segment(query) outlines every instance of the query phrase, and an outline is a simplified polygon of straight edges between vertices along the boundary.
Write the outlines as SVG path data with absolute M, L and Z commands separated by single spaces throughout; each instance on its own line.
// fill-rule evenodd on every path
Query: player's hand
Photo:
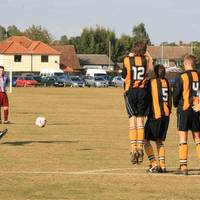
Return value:
M 196 104 L 198 105 L 195 105 L 192 107 L 195 112 L 199 112 L 200 110 L 200 104 Z

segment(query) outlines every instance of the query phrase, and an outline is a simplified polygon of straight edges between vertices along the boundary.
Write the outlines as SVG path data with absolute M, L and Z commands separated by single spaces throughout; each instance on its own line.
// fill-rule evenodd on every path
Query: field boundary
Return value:
M 145 172 L 146 168 L 123 168 L 99 169 L 83 171 L 41 171 L 0 171 L 0 174 L 18 174 L 23 175 L 21 174 L 27 175 L 25 174 L 39 175 L 43 175 L 41 174 L 48 175 L 98 175 L 117 176 L 163 176 L 172 177 L 177 176 L 182 177 L 180 175 L 173 174 L 173 171 L 171 170 L 175 170 L 178 168 L 174 167 L 168 167 L 169 172 L 164 174 L 160 173 L 153 173 L 153 174 Z M 200 170 L 199 168 L 196 168 L 191 170 L 192 171 L 198 171 L 198 173 L 194 174 L 189 174 L 189 177 L 200 177 Z M 124 172 L 122 171 L 127 171 L 125 170 L 132 170 L 129 172 Z M 138 172 L 138 170 L 143 170 L 143 172 Z M 185 177 L 186 176 L 182 176 L 183 177 Z M 136 170 L 135 172 L 133 171 Z

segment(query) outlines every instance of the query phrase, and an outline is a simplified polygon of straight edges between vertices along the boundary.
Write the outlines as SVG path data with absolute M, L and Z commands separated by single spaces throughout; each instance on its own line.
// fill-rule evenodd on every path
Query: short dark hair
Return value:
M 147 50 L 147 45 L 145 43 L 141 42 L 137 42 L 133 44 L 132 51 L 135 55 L 144 56 Z
M 193 68 L 196 64 L 196 57 L 190 54 L 186 55 L 184 58 L 184 60 L 188 60 L 191 64 Z
M 4 71 L 4 66 L 0 66 L 0 69 L 3 69 Z
M 160 64 L 156 65 L 154 67 L 154 72 L 156 77 L 160 78 L 164 78 L 165 76 L 166 71 L 164 66 Z

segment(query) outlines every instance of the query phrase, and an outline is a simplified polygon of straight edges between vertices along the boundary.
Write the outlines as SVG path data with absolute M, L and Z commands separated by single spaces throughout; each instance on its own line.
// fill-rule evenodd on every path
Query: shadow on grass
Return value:
M 196 175 L 194 176 L 199 175 L 200 177 L 200 169 L 188 169 L 188 175 L 191 176 Z M 167 173 L 176 175 L 180 176 L 182 174 L 176 174 L 177 170 L 178 169 L 174 170 L 167 170 Z
M 91 151 L 95 149 L 87 148 L 83 148 L 81 149 L 75 149 L 78 151 Z
M 11 142 L 5 142 L 1 144 L 8 145 L 17 146 L 21 146 L 31 144 L 37 143 L 38 144 L 63 144 L 67 143 L 65 144 L 74 143 L 79 143 L 79 141 L 15 141 Z

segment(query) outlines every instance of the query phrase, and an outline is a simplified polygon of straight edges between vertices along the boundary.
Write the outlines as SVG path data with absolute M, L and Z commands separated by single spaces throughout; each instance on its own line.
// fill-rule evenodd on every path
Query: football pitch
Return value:
M 176 129 L 176 120 L 174 110 L 172 115 L 166 143 L 166 161 L 169 173 L 165 174 L 148 174 L 145 172 L 148 165 L 147 157 L 142 165 L 133 166 L 129 160 L 128 121 L 124 105 L 123 94 L 123 89 L 115 88 L 14 88 L 14 92 L 9 94 L 10 102 L 10 120 L 14 123 L 0 126 L 9 128 L 8 134 L 0 142 L 0 200 L 22 200 L 26 199 L 33 200 L 39 199 L 74 200 L 127 200 L 160 199 L 164 200 L 191 199 L 200 199 L 199 195 L 200 181 L 200 162 L 196 155 L 195 147 L 190 134 L 189 141 L 189 177 L 174 175 L 173 172 L 178 166 L 178 137 Z M 35 119 L 39 116 L 45 116 L 48 122 L 46 128 L 39 128 L 34 125 Z

